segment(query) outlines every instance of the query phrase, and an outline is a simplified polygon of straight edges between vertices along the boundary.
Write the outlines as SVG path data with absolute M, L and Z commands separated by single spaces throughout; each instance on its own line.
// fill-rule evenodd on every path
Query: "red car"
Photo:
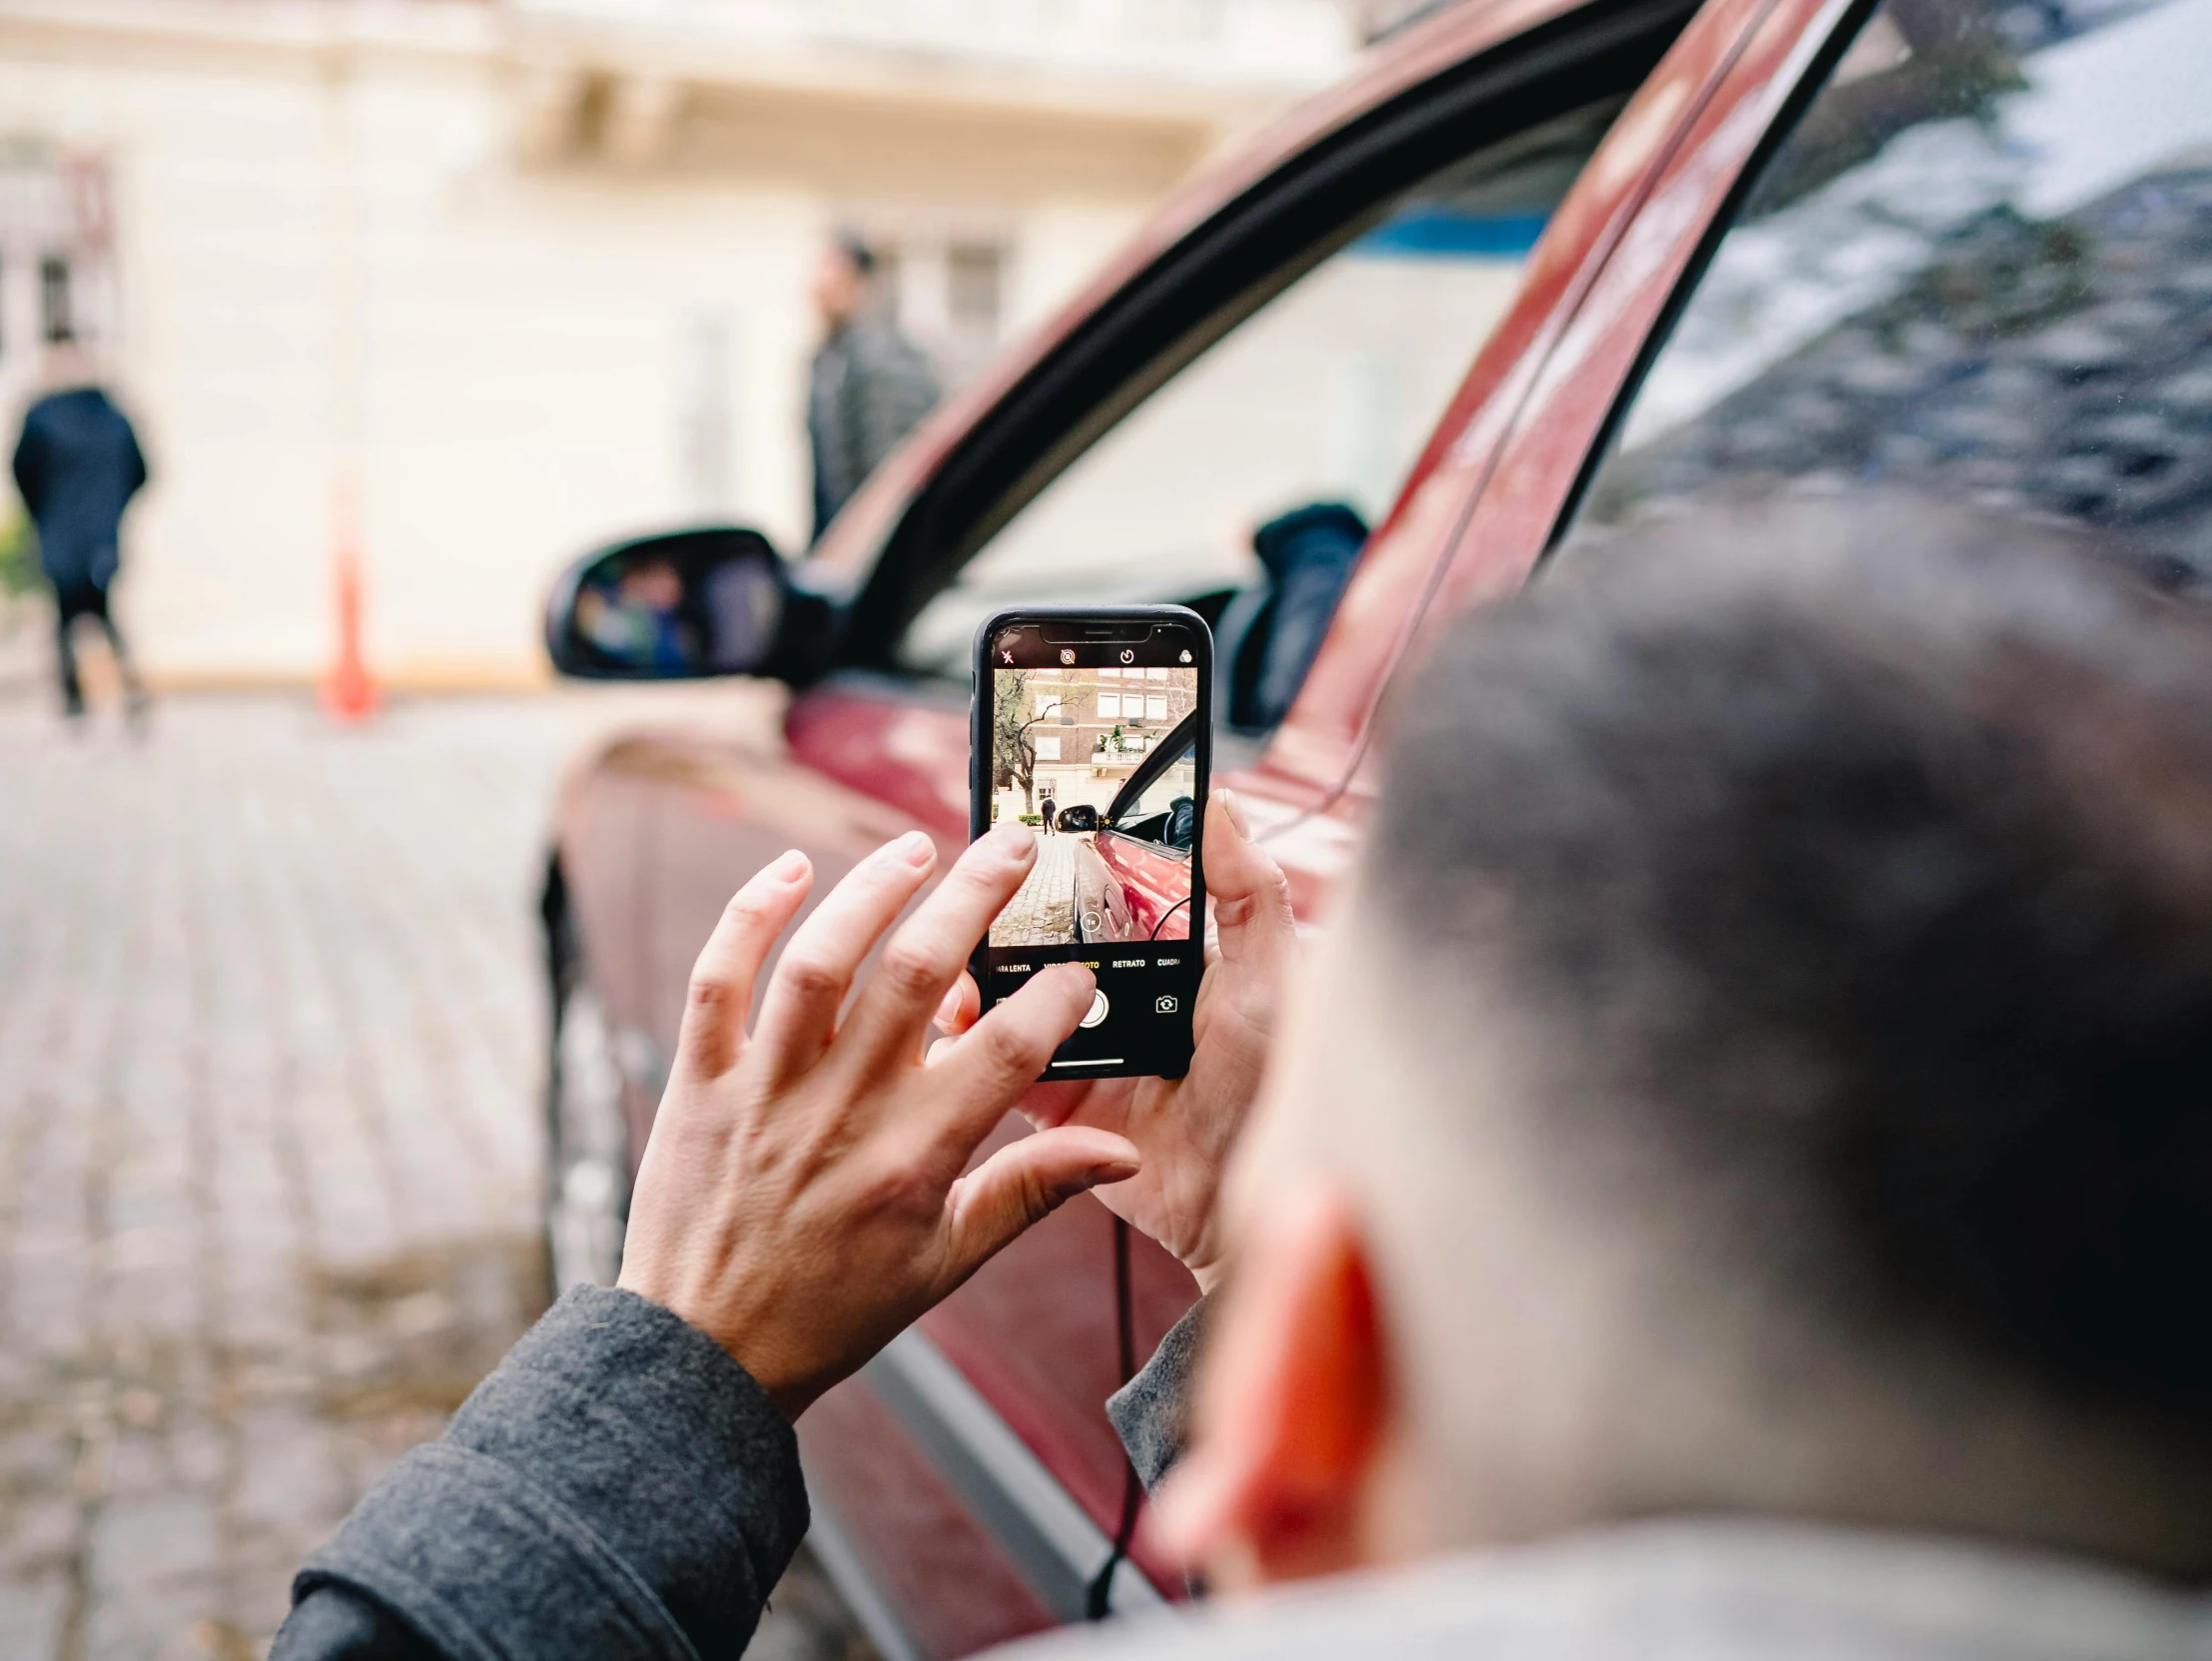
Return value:
M 731 674 L 728 721 L 626 732 L 578 761 L 559 804 L 544 901 L 555 1008 L 548 1241 L 561 1279 L 612 1273 L 629 1178 L 656 1104 L 691 962 L 729 892 L 772 855 L 800 845 L 828 883 L 880 841 L 919 824 L 952 856 L 967 833 L 967 644 L 978 619 L 1007 603 L 1181 601 L 1216 623 L 1222 696 L 1215 759 L 1312 917 L 1357 842 L 1387 700 L 1428 636 L 1469 607 L 1512 593 L 1554 556 L 1601 569 L 1609 526 L 1725 491 L 1892 483 L 2099 523 L 2158 579 L 2189 585 L 2212 553 L 2212 104 L 2197 85 L 2212 54 L 2211 0 L 1470 0 L 1429 14 L 1373 49 L 1355 75 L 1183 189 L 1081 298 L 925 423 L 797 564 L 733 527 L 638 539 L 581 560 L 552 596 L 548 644 L 563 671 L 612 679 Z M 1125 1466 L 1100 1404 L 1119 1380 L 1108 1217 L 1083 1199 L 1032 1232 L 800 1423 L 820 1553 L 888 1655 L 947 1656 L 1083 1614 L 1121 1517 Z M 1148 933 L 1178 896 L 1172 804 L 1137 793 L 1090 831 L 1082 867 L 1105 932 Z M 1140 1353 L 1193 1295 L 1179 1266 L 1138 1245 L 1133 1297 Z M 1116 1609 L 1181 1596 L 1181 1581 L 1138 1540 L 1109 1582 Z M 1350 539 L 1286 554 L 1252 528 L 1324 502 Z

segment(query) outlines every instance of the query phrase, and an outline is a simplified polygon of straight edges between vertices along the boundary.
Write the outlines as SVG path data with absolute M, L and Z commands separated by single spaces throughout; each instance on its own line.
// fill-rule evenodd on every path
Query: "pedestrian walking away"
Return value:
M 813 456 L 814 536 L 818 539 L 847 500 L 938 401 L 941 386 L 928 356 L 899 333 L 878 290 L 879 258 L 865 241 L 850 233 L 839 235 L 823 253 L 812 295 L 825 335 L 811 366 L 807 427 Z
M 13 457 L 14 479 L 38 532 L 41 568 L 55 596 L 57 668 L 66 716 L 81 717 L 85 706 L 72 633 L 79 618 L 97 622 L 105 633 L 134 718 L 144 711 L 145 694 L 110 608 L 110 588 L 120 568 L 120 525 L 125 508 L 149 477 L 133 425 L 93 376 L 93 366 L 71 337 L 64 333 L 50 342 L 46 381 L 51 390 L 30 405 Z
M 1056 834 L 1057 826 L 1056 822 L 1057 804 L 1053 797 L 1047 795 L 1040 804 L 1041 816 L 1041 827 L 1043 834 L 1050 835 Z

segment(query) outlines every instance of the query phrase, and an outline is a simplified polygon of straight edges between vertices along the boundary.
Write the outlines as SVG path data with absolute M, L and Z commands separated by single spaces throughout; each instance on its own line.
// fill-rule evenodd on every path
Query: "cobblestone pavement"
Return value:
M 30 1660 L 258 1656 L 283 1615 L 292 1570 L 393 1457 L 428 1435 L 543 1304 L 537 1229 L 541 1004 L 531 906 L 551 788 L 572 729 L 559 699 L 400 704 L 366 733 L 335 733 L 302 701 L 190 699 L 161 705 L 142 744 L 103 722 L 70 736 L 41 705 L 0 706 L 0 1656 Z M 863 1654 L 817 1571 L 801 1562 L 757 1648 L 780 1659 Z
M 1074 906 L 1076 836 L 1065 834 L 1037 837 L 1039 856 L 1022 888 L 993 925 L 989 942 L 995 947 L 1043 944 L 1073 944 L 1076 940 Z

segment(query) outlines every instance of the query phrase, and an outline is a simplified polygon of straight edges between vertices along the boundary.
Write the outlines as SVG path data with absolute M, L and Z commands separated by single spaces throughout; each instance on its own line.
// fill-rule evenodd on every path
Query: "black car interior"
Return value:
M 1284 719 L 1317 652 L 1369 533 L 1366 523 L 1349 504 L 1326 502 L 1301 507 L 1267 522 L 1254 533 L 1253 546 L 1265 575 L 1261 583 L 1232 593 L 1213 622 L 1216 654 L 1215 717 L 1218 726 L 1253 735 L 1270 731 Z
M 1119 834 L 1186 852 L 1191 848 L 1195 829 L 1195 802 L 1190 796 L 1178 796 L 1172 800 L 1167 809 L 1127 823 L 1113 822 L 1109 827 Z

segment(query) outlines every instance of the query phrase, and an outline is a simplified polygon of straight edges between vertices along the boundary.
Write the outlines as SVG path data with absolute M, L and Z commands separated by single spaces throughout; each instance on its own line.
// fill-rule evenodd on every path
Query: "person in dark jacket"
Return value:
M 839 235 L 823 253 L 814 280 L 813 297 L 825 334 L 811 367 L 808 406 L 808 427 L 813 463 L 814 538 L 819 538 L 840 509 L 890 451 L 932 410 L 940 395 L 939 378 L 926 355 L 898 332 L 877 294 L 878 257 L 865 241 L 850 233 Z
M 1057 833 L 1057 802 L 1053 796 L 1047 794 L 1040 803 L 1040 817 L 1043 834 L 1050 835 Z
M 42 570 L 54 590 L 57 618 L 57 660 L 65 711 L 71 718 L 83 715 L 84 701 L 72 637 L 78 619 L 92 619 L 104 629 L 134 715 L 144 708 L 144 692 L 110 609 L 109 589 L 120 568 L 120 524 L 126 506 L 149 477 L 132 423 L 92 378 L 74 342 L 64 337 L 52 343 L 48 379 L 55 389 L 30 405 L 12 461 L 17 487 L 37 529 Z

